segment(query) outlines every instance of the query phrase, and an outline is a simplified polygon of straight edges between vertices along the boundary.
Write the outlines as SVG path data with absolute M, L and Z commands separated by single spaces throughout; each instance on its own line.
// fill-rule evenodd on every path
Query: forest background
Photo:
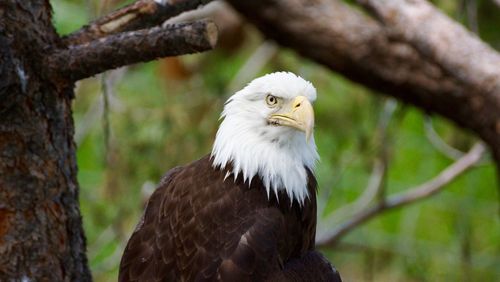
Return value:
M 124 246 L 140 216 L 145 202 L 163 173 L 172 167 L 190 162 L 210 152 L 224 100 L 254 78 L 269 72 L 285 70 L 294 72 L 313 82 L 317 89 L 315 137 L 321 159 L 316 171 L 319 184 L 319 234 L 326 234 L 354 216 L 362 195 L 376 182 L 389 195 L 407 190 L 431 179 L 469 149 L 477 140 L 469 133 L 440 117 L 430 116 L 418 109 L 381 95 L 373 95 L 370 90 L 265 39 L 260 33 L 226 7 L 208 8 L 206 13 L 219 13 L 214 20 L 227 27 L 228 38 L 221 38 L 221 44 L 212 51 L 200 54 L 165 59 L 118 69 L 78 82 L 74 104 L 81 211 L 87 240 L 89 264 L 95 281 L 115 281 L 119 262 Z M 349 230 L 334 246 L 319 246 L 340 271 L 345 281 L 500 281 L 500 226 L 496 171 L 491 157 L 486 154 L 472 169 L 462 174 L 433 197 L 380 215 Z M 475 32 L 496 50 L 500 50 L 500 6 L 492 0 L 463 1 L 437 0 L 432 2 L 449 16 Z M 99 15 L 131 1 L 53 0 L 54 22 L 59 34 L 69 34 Z

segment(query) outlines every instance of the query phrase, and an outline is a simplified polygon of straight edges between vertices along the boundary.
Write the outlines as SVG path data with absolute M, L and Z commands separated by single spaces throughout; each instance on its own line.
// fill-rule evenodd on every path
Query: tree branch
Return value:
M 443 155 L 452 160 L 458 160 L 465 153 L 457 149 L 446 143 L 436 131 L 433 124 L 432 117 L 426 116 L 424 120 L 424 128 L 427 139 L 432 146 L 439 152 Z
M 83 44 L 102 37 L 121 32 L 148 28 L 154 26 L 159 25 L 168 19 L 187 11 L 195 9 L 212 1 L 213 0 L 172 0 L 168 1 L 154 0 L 140 0 L 102 17 L 63 38 L 63 42 L 66 46 Z
M 275 40 L 282 45 L 292 48 L 301 54 L 322 64 L 354 81 L 412 104 L 430 112 L 437 113 L 478 134 L 492 148 L 498 165 L 500 161 L 500 98 L 498 53 L 479 41 L 473 34 L 466 32 L 436 9 L 430 9 L 433 15 L 430 20 L 437 19 L 447 25 L 438 28 L 437 32 L 427 30 L 425 35 L 429 36 L 428 42 L 435 44 L 442 38 L 454 55 L 440 53 L 433 53 L 424 48 L 433 46 L 416 44 L 416 39 L 408 35 L 411 41 L 407 42 L 394 40 L 394 31 L 385 25 L 356 10 L 339 0 L 260 0 L 248 1 L 228 0 L 235 8 L 259 28 L 266 36 Z M 405 20 L 415 29 L 420 25 L 426 27 L 426 17 L 419 17 Z M 406 15 L 396 10 L 397 21 L 405 22 L 401 15 Z M 382 1 L 388 3 L 403 2 L 413 7 L 405 1 Z M 417 35 L 424 37 L 423 33 L 413 30 Z M 384 6 L 379 4 L 381 11 Z M 474 63 L 477 54 L 478 61 Z
M 453 181 L 457 177 L 472 167 L 480 161 L 482 156 L 485 151 L 485 146 L 481 143 L 477 143 L 469 152 L 444 170 L 437 176 L 425 183 L 401 193 L 389 197 L 374 205 L 368 207 L 360 211 L 346 222 L 331 232 L 317 239 L 317 246 L 329 246 L 336 245 L 342 237 L 357 227 L 374 217 L 384 212 L 397 208 L 408 205 L 427 198 L 443 190 L 447 184 Z
M 500 93 L 500 55 L 493 49 L 463 27 L 446 16 L 425 0 L 402 1 L 398 0 L 358 0 L 361 4 L 371 10 L 384 24 L 393 37 L 404 40 L 413 46 L 426 57 L 439 64 L 450 75 L 483 93 Z
M 437 193 L 445 187 L 445 185 L 451 182 L 457 177 L 479 162 L 485 151 L 485 146 L 481 143 L 476 143 L 468 153 L 444 170 L 436 177 L 429 181 L 417 187 L 406 192 L 395 195 L 386 200 L 385 205 L 386 209 L 397 208 L 431 196 Z
M 379 118 L 376 131 L 374 135 L 376 142 L 377 156 L 374 160 L 372 172 L 365 189 L 361 195 L 356 200 L 341 207 L 331 213 L 326 219 L 322 219 L 321 224 L 318 228 L 317 233 L 320 237 L 324 232 L 324 227 L 333 226 L 337 225 L 336 218 L 346 218 L 351 216 L 374 201 L 375 200 L 385 196 L 386 191 L 386 176 L 388 168 L 389 159 L 387 146 L 389 142 L 388 130 L 389 124 L 397 107 L 397 101 L 388 98 L 384 105 L 383 110 Z M 323 212 L 317 212 L 320 214 Z
M 104 71 L 126 65 L 148 61 L 161 57 L 174 56 L 204 51 L 211 49 L 215 46 L 217 38 L 217 28 L 214 23 L 207 21 L 200 21 L 187 24 L 175 24 L 143 30 L 120 33 L 116 35 L 112 35 L 83 44 L 68 47 L 68 49 L 56 50 L 52 55 L 47 56 L 46 69 L 53 71 L 52 75 L 74 81 L 91 76 Z

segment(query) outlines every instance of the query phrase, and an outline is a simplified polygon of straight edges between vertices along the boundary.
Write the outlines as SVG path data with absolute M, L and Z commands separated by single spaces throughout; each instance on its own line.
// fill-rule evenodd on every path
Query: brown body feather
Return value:
M 278 193 L 278 198 L 272 194 L 269 200 L 262 182 L 255 176 L 250 186 L 239 178 L 235 181 L 232 175 L 224 179 L 227 170 L 217 170 L 212 167 L 210 160 L 207 156 L 186 166 L 172 169 L 163 178 L 160 185 L 151 197 L 142 218 L 127 245 L 120 266 L 119 281 L 263 281 L 270 278 L 287 281 L 287 265 L 294 268 L 297 263 L 303 267 L 309 262 L 314 267 L 317 259 L 322 259 L 321 255 L 313 251 L 314 246 L 316 222 L 316 181 L 312 173 L 308 171 L 308 183 L 309 197 L 301 207 L 296 201 L 292 203 L 285 193 Z M 319 281 L 341 281 L 328 278 Z M 330 264 L 323 259 L 326 267 Z M 302 259 L 308 260 L 303 264 Z

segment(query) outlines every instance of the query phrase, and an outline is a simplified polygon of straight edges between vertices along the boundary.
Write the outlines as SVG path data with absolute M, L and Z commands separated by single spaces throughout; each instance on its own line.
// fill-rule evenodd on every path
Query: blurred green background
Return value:
M 81 208 L 87 240 L 89 261 L 95 281 L 116 281 L 119 261 L 125 244 L 140 216 L 144 203 L 163 173 L 172 167 L 190 162 L 210 152 L 224 100 L 255 77 L 272 71 L 285 70 L 294 72 L 313 82 L 318 91 L 315 136 L 321 158 L 316 170 L 320 197 L 319 231 L 332 229 L 350 217 L 348 212 L 338 210 L 359 198 L 368 184 L 376 160 L 386 160 L 388 168 L 384 183 L 387 195 L 405 190 L 427 181 L 453 162 L 453 150 L 448 145 L 464 152 L 476 141 L 472 135 L 459 129 L 444 119 L 427 116 L 418 109 L 379 95 L 289 51 L 264 41 L 257 31 L 230 15 L 236 23 L 229 21 L 236 32 L 212 52 L 130 66 L 77 83 L 74 111 L 78 157 Z M 322 249 L 341 272 L 345 281 L 500 281 L 500 230 L 498 193 L 495 168 L 487 156 L 480 165 L 460 176 L 441 193 L 429 199 L 377 217 L 347 234 L 336 247 Z M 478 33 L 482 38 L 498 50 L 500 46 L 500 10 L 491 0 L 475 1 L 440 0 L 432 1 L 449 15 Z M 53 0 L 54 22 L 60 34 L 70 33 L 105 11 L 126 3 L 127 1 Z

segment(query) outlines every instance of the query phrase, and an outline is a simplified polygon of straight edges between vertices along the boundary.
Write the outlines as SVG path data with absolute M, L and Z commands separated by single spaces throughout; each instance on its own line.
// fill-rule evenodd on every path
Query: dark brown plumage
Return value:
M 316 181 L 314 176 L 308 169 L 308 185 L 309 197 L 301 207 L 297 202 L 291 203 L 285 192 L 278 192 L 278 198 L 271 194 L 270 200 L 262 183 L 258 176 L 253 177 L 250 187 L 239 178 L 235 181 L 232 175 L 223 180 L 230 168 L 222 170 L 214 169 L 208 156 L 188 165 L 170 170 L 163 178 L 158 188 L 151 197 L 144 214 L 128 243 L 121 261 L 120 268 L 119 281 L 309 281 L 341 281 L 339 275 L 320 254 L 314 251 L 316 220 Z

